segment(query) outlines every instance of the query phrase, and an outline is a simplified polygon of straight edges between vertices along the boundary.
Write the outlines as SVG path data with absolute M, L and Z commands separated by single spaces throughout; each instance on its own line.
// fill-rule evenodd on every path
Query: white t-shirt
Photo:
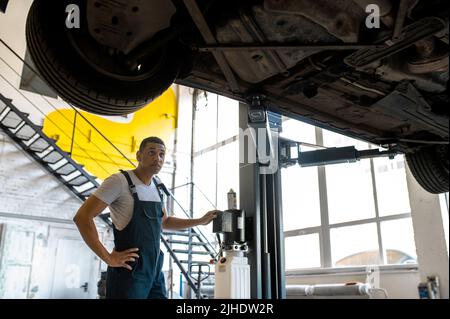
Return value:
M 96 197 L 105 203 L 109 205 L 112 220 L 115 226 L 119 230 L 124 229 L 131 219 L 133 214 L 134 202 L 133 197 L 130 191 L 128 183 L 125 177 L 122 173 L 116 173 L 106 179 L 93 194 Z M 160 195 L 152 178 L 151 185 L 146 185 L 135 175 L 133 171 L 127 171 L 133 183 L 136 187 L 138 198 L 142 201 L 162 202 L 161 201 Z

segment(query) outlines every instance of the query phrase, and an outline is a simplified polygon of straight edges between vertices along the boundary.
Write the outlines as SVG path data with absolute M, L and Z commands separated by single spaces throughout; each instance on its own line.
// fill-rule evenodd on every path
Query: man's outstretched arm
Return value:
M 208 212 L 200 218 L 196 219 L 183 219 L 171 216 L 167 216 L 165 209 L 163 209 L 164 215 L 162 224 L 164 229 L 171 230 L 179 230 L 189 228 L 200 225 L 206 225 L 210 223 L 213 219 L 217 217 L 219 210 L 213 210 Z
M 123 267 L 131 270 L 132 268 L 125 262 L 133 261 L 140 256 L 136 253 L 139 249 L 135 248 L 131 248 L 121 252 L 114 251 L 110 254 L 101 242 L 100 242 L 97 230 L 93 219 L 100 214 L 108 205 L 96 197 L 92 195 L 82 205 L 73 219 L 78 228 L 83 239 L 95 254 L 111 267 Z

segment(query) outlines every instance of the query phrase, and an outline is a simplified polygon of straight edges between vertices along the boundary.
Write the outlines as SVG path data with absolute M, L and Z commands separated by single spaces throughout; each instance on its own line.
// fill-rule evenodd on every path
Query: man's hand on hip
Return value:
M 133 262 L 137 259 L 134 258 L 139 258 L 139 256 L 136 252 L 140 249 L 136 248 L 132 248 L 119 252 L 115 250 L 114 248 L 112 252 L 111 252 L 107 261 L 108 266 L 113 267 L 123 267 L 131 271 L 132 267 L 126 263 L 129 262 Z

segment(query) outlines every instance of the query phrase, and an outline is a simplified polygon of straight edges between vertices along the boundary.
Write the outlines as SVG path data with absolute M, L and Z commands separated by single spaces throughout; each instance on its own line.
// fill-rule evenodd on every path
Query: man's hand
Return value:
M 219 210 L 213 210 L 208 212 L 205 215 L 199 219 L 200 223 L 200 225 L 205 225 L 209 224 L 212 220 L 216 218 L 219 212 L 222 212 Z
M 113 267 L 123 267 L 131 271 L 132 267 L 126 263 L 129 262 L 133 262 L 137 259 L 134 258 L 139 258 L 139 256 L 136 252 L 140 249 L 136 248 L 132 248 L 124 251 L 118 252 L 115 249 L 111 252 L 107 261 L 108 266 Z

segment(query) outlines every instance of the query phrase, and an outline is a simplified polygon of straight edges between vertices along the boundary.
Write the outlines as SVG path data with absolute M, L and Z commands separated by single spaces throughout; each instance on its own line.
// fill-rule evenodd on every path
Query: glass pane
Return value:
M 194 218 L 200 217 L 207 211 L 213 209 L 210 202 L 215 203 L 216 199 L 216 151 L 214 150 L 201 155 L 194 159 L 194 185 L 195 183 L 194 192 Z
M 320 205 L 318 181 L 318 174 L 317 167 L 311 167 L 303 168 L 299 166 L 293 166 L 281 170 L 282 192 L 283 222 L 284 226 L 284 230 L 288 230 L 299 229 L 308 227 L 319 226 L 321 221 L 320 216 Z
M 373 194 L 372 177 L 369 160 L 362 160 L 354 163 L 329 165 L 325 166 L 328 202 L 329 220 L 331 224 L 375 217 L 375 210 Z M 323 129 L 324 144 L 329 147 L 335 147 L 354 146 L 358 149 L 368 149 L 368 144 L 363 142 L 330 132 Z
M 202 93 L 201 93 L 197 100 L 197 108 L 195 116 L 195 133 L 194 137 L 195 139 L 194 148 L 196 152 L 204 149 L 211 146 L 215 145 L 217 141 L 217 94 L 207 93 L 206 96 Z
M 338 267 L 343 266 L 353 266 L 377 264 L 380 263 L 376 224 L 374 223 L 360 225 L 334 228 L 330 229 L 331 252 L 333 265 Z
M 410 213 L 410 209 L 408 191 L 406 182 L 405 163 L 404 156 L 397 156 L 392 160 L 385 158 L 379 158 L 373 159 L 378 202 L 379 216 L 385 216 L 395 214 Z
M 315 127 L 311 125 L 293 119 L 289 119 L 282 122 L 282 131 L 280 136 L 286 138 L 296 141 L 301 142 L 305 142 L 313 144 L 317 143 L 316 142 L 315 131 Z M 303 146 L 301 150 L 304 150 Z M 282 118 L 285 119 L 287 118 Z
M 219 95 L 218 110 L 218 142 L 222 141 L 237 135 L 239 134 L 239 102 Z
M 403 218 L 401 219 L 381 222 L 381 233 L 384 252 L 385 250 L 385 259 L 387 264 L 399 264 L 416 263 L 417 259 L 413 227 L 411 218 Z
M 190 156 L 191 148 L 192 100 L 192 91 L 190 88 L 179 86 L 180 94 L 178 98 L 178 119 L 176 152 L 173 156 L 176 162 L 175 183 L 176 189 L 174 190 L 174 194 L 178 202 L 185 208 L 189 208 L 189 202 L 190 198 L 189 193 L 189 185 L 185 185 L 190 182 L 190 168 L 191 160 Z M 174 207 L 177 215 L 182 214 L 181 210 L 175 202 Z
M 356 163 L 330 165 L 326 166 L 326 178 L 329 218 L 330 224 L 338 223 L 375 217 L 375 209 L 373 195 L 373 191 L 370 167 L 370 161 L 364 160 Z
M 239 209 L 239 145 L 237 141 L 234 142 L 223 146 L 218 149 L 218 161 L 217 200 L 217 209 L 222 210 L 228 209 L 228 205 L 227 194 L 232 188 L 237 195 L 236 201 Z
M 285 238 L 285 266 L 286 270 L 290 270 L 294 269 L 305 268 L 320 267 L 320 257 L 319 234 L 310 234 L 308 235 L 298 236 Z
M 282 192 L 283 208 L 284 230 L 291 230 L 320 225 L 320 206 L 318 186 L 318 175 L 316 167 L 303 168 L 297 165 L 281 170 Z M 287 138 L 296 141 L 316 144 L 315 130 L 314 126 L 296 120 L 283 117 L 281 137 Z M 301 146 L 301 151 L 313 150 L 310 148 Z

